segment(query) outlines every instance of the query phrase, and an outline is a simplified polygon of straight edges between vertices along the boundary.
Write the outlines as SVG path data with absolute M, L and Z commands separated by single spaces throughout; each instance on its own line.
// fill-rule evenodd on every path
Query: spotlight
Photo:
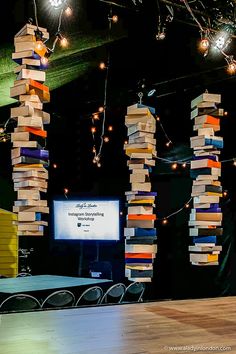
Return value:
M 53 8 L 54 7 L 56 9 L 60 8 L 61 7 L 63 6 L 66 1 L 67 0 L 49 0 L 49 2 Z

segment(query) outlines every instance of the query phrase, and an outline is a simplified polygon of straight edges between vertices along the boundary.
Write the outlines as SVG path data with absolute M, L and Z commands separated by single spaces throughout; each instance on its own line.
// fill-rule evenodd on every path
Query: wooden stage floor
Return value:
M 124 305 L 104 306 L 58 310 L 41 311 L 24 313 L 6 314 L 0 316 L 0 354 L 122 354 L 197 353 L 236 353 L 236 297 L 220 297 L 222 298 L 191 300 L 166 301 Z

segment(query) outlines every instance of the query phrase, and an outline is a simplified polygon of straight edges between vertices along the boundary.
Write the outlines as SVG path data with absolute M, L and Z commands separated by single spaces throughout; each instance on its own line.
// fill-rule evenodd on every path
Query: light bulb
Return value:
M 203 52 L 208 50 L 208 49 L 210 45 L 209 40 L 206 38 L 202 38 L 199 44 L 199 50 Z
M 5 142 L 7 141 L 6 137 L 3 137 L 2 141 Z
M 73 12 L 71 7 L 69 5 L 65 10 L 66 17 L 67 16 L 71 16 Z
M 64 194 L 68 194 L 69 193 L 69 189 L 68 188 L 64 188 Z
M 125 139 L 124 144 L 127 145 L 128 143 L 127 139 L 126 141 Z
M 236 166 L 236 158 L 233 163 L 234 166 Z
M 183 163 L 182 166 L 184 168 L 186 168 L 187 164 L 185 163 Z
M 167 141 L 169 142 L 166 142 L 166 146 L 169 147 L 171 145 L 171 141 Z
M 98 120 L 99 120 L 99 114 L 98 113 L 94 113 L 93 115 L 93 119 Z
M 68 46 L 68 41 L 64 36 L 60 41 L 60 45 L 64 48 Z
M 159 121 L 160 121 L 160 117 L 158 116 L 156 116 L 156 120 Z
M 108 131 L 113 131 L 113 126 L 109 125 L 111 126 L 108 126 Z
M 102 70 L 104 70 L 106 67 L 105 63 L 103 62 L 102 61 L 99 65 L 99 68 Z
M 162 220 L 162 224 L 165 225 L 169 222 L 168 221 L 166 218 Z
M 101 114 L 104 110 L 104 107 L 102 106 L 98 108 L 98 110 Z
M 185 208 L 189 208 L 190 207 L 189 203 L 186 203 L 185 206 Z
M 109 137 L 104 137 L 104 142 L 107 142 L 105 143 L 109 142 Z
M 41 41 L 37 41 L 36 44 L 36 49 L 38 50 L 42 50 L 43 48 L 43 43 Z
M 111 19 L 113 23 L 117 23 L 118 21 L 118 16 L 117 15 L 113 15 Z
M 172 169 L 175 169 L 173 170 L 177 169 L 177 165 L 178 167 L 177 163 L 173 163 L 172 165 Z
M 96 153 L 96 147 L 94 145 L 92 151 L 94 153 Z
M 229 63 L 227 67 L 227 72 L 232 75 L 235 74 L 236 70 L 236 63 L 233 61 Z
M 223 197 L 226 197 L 228 193 L 227 191 L 223 191 Z
M 4 128 L 1 127 L 0 130 L 0 134 L 4 132 Z
M 99 161 L 97 164 L 97 167 L 101 168 L 99 167 L 101 167 L 101 163 Z
M 42 57 L 41 60 L 42 65 L 46 66 L 48 63 L 48 59 L 46 57 Z
M 96 127 L 92 127 L 91 130 L 92 133 L 95 133 L 96 131 Z
M 52 163 L 54 164 L 52 165 L 55 170 L 57 167 L 58 167 L 56 163 Z

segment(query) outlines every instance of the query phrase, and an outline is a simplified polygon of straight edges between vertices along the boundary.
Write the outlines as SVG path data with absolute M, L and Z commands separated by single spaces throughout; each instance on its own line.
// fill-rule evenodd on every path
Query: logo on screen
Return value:
M 88 208 L 86 209 L 93 208 L 97 208 L 97 204 L 89 203 L 85 202 L 83 203 L 79 203 L 74 207 L 81 209 Z

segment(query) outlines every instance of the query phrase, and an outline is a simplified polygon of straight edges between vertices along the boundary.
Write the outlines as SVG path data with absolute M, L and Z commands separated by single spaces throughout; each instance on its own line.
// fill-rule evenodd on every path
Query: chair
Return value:
M 143 300 L 143 294 L 145 290 L 145 284 L 140 282 L 134 282 L 127 286 L 124 296 L 122 300 L 122 304 L 124 302 L 142 302 Z
M 14 294 L 5 299 L 0 305 L 0 312 L 4 312 L 4 311 L 8 312 L 21 311 L 28 311 L 37 309 L 41 309 L 41 305 L 39 301 L 34 297 L 28 294 Z
M 24 272 L 20 272 L 22 273 L 18 273 L 16 277 L 23 277 L 32 276 L 32 274 Z
M 105 303 L 111 303 L 109 304 L 116 303 L 121 303 L 122 300 L 125 292 L 126 290 L 126 286 L 122 283 L 118 283 L 108 288 L 108 289 L 104 294 L 101 299 L 100 304 Z
M 81 294 L 76 303 L 76 306 L 83 305 L 89 305 L 98 304 L 103 294 L 103 291 L 101 287 L 97 286 L 94 286 L 87 289 Z
M 56 291 L 47 296 L 45 300 L 42 303 L 42 308 L 48 308 L 63 307 L 67 307 L 74 306 L 75 301 L 75 297 L 73 293 L 68 290 L 60 290 Z

